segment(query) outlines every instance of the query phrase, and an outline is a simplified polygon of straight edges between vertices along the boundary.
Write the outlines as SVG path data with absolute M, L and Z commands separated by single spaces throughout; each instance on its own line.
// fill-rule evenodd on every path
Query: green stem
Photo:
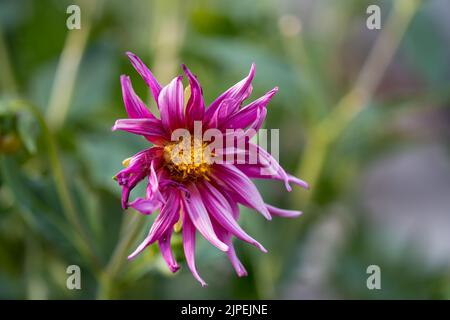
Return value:
M 47 126 L 44 118 L 37 107 L 25 101 L 18 100 L 16 101 L 18 108 L 27 108 L 35 117 L 43 131 L 46 142 L 50 164 L 51 171 L 56 185 L 56 189 L 63 209 L 63 213 L 67 220 L 76 229 L 76 238 L 75 236 L 76 245 L 82 254 L 88 258 L 92 265 L 94 272 L 99 273 L 100 269 L 100 264 L 96 256 L 93 251 L 93 247 L 89 240 L 88 234 L 83 227 L 70 194 L 69 188 L 65 177 L 63 168 L 58 154 L 56 142 Z
M 0 87 L 6 92 L 16 93 L 17 89 L 17 86 L 10 62 L 10 60 L 7 48 L 3 34 L 3 33 L 0 27 Z
M 111 258 L 102 275 L 97 294 L 97 299 L 109 299 L 114 298 L 114 286 L 113 284 L 117 276 L 120 272 L 124 264 L 127 260 L 128 251 L 139 235 L 142 231 L 144 224 L 141 217 L 137 215 L 134 215 L 129 222 L 126 215 L 122 222 L 121 239 L 117 245 L 111 257 Z
M 91 21 L 96 9 L 99 4 L 93 1 L 83 1 L 81 6 L 84 19 L 79 30 L 69 30 L 68 32 L 55 75 L 46 116 L 49 127 L 54 130 L 61 128 L 64 123 L 68 113 L 82 57 L 85 50 L 92 25 Z

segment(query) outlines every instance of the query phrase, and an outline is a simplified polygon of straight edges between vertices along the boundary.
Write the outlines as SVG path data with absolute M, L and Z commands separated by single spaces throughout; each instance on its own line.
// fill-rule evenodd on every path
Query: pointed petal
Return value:
M 263 200 L 256 187 L 248 177 L 233 165 L 229 164 L 216 164 L 213 174 L 216 180 L 216 182 L 228 188 L 229 192 L 232 192 L 234 198 L 238 199 L 239 202 L 260 212 L 266 219 L 271 220 L 270 214 L 264 204 Z
M 234 235 L 238 238 L 255 246 L 264 252 L 268 251 L 257 241 L 248 235 L 239 225 L 235 219 L 232 214 L 232 209 L 229 203 L 219 190 L 218 190 L 210 183 L 204 180 L 202 185 L 201 183 L 198 188 L 202 196 L 203 201 L 207 210 L 222 227 Z
M 216 232 L 221 240 L 228 245 L 229 245 L 229 250 L 227 253 L 227 255 L 232 265 L 236 272 L 239 277 L 247 276 L 248 274 L 245 268 L 237 256 L 234 246 L 232 243 L 232 236 L 230 232 L 228 232 L 219 226 L 215 226 L 215 228 Z
M 275 216 L 283 217 L 288 218 L 294 218 L 299 216 L 303 213 L 300 211 L 292 210 L 288 210 L 275 207 L 270 205 L 266 205 L 266 206 L 271 214 Z
M 186 261 L 189 268 L 194 277 L 198 280 L 203 287 L 207 286 L 206 282 L 201 278 L 197 271 L 195 263 L 195 250 L 196 234 L 196 230 L 189 217 L 187 213 L 183 211 L 183 227 L 182 231 L 183 241 L 183 245 Z
M 169 204 L 163 206 L 159 214 L 155 220 L 147 236 L 141 244 L 137 247 L 135 251 L 128 256 L 128 259 L 132 259 L 140 253 L 149 245 L 161 238 L 167 232 L 172 229 L 174 225 L 177 221 L 179 217 L 180 204 L 179 197 L 177 193 L 170 193 L 168 200 L 167 200 Z
M 158 243 L 162 256 L 166 262 L 171 272 L 175 273 L 175 272 L 179 270 L 180 267 L 176 261 L 171 248 L 171 242 L 172 230 L 169 230 L 165 235 L 158 240 Z
M 242 171 L 246 175 L 251 178 L 258 179 L 268 179 L 279 180 L 284 181 L 285 178 L 273 171 L 273 175 L 268 174 L 264 174 L 265 171 L 269 171 L 268 167 L 260 164 L 236 164 L 235 167 Z M 288 174 L 288 182 L 293 183 L 305 189 L 309 189 L 309 184 L 304 181 L 298 178 Z
M 184 123 L 184 95 L 182 81 L 182 77 L 180 76 L 175 78 L 166 86 L 162 89 L 158 99 L 159 109 L 160 107 L 161 118 L 164 128 L 170 132 L 178 128 L 183 127 Z
M 155 119 L 146 118 L 144 119 L 122 119 L 116 120 L 115 124 L 112 129 L 113 131 L 118 130 L 129 132 L 135 134 L 144 136 L 154 143 L 159 143 L 167 141 L 167 135 L 165 131 L 161 125 L 161 121 L 155 118 Z
M 123 99 L 124 103 L 127 113 L 130 118 L 155 118 L 154 116 L 147 108 L 140 98 L 138 97 L 133 89 L 130 78 L 128 76 L 122 75 L 120 78 L 122 90 Z
M 160 85 L 147 66 L 134 54 L 130 52 L 126 53 L 131 62 L 133 66 L 136 70 L 141 76 L 150 88 L 150 89 L 155 100 L 158 104 L 158 98 L 161 91 L 161 87 Z
M 221 95 L 210 105 L 206 111 L 205 115 L 207 119 L 211 119 L 211 118 L 216 111 L 220 104 L 224 99 L 233 99 L 237 101 L 235 106 L 235 110 L 239 107 L 243 100 L 245 100 L 251 94 L 252 88 L 251 83 L 254 77 L 255 71 L 255 66 L 254 62 L 251 66 L 248 76 L 232 87 L 227 90 Z
M 257 145 L 250 142 L 245 149 L 251 151 L 255 150 L 257 154 L 253 157 L 258 160 L 256 164 L 236 164 L 235 166 L 250 178 L 269 179 L 280 180 L 284 181 L 286 189 L 290 192 L 292 189 L 289 184 L 291 182 L 296 184 L 306 189 L 309 188 L 308 184 L 304 181 L 286 173 L 285 171 L 273 156 L 265 150 Z
M 230 116 L 220 125 L 222 129 L 244 129 L 251 125 L 257 118 L 257 113 L 260 108 L 266 108 L 267 105 L 278 90 L 276 86 L 275 88 L 268 92 L 263 96 L 236 112 Z
M 150 167 L 150 172 L 148 180 L 147 192 L 147 198 L 150 199 L 155 199 L 159 201 L 165 205 L 166 201 L 162 194 L 160 190 L 159 184 L 159 180 L 155 170 L 155 166 L 154 164 L 155 160 L 153 160 Z
M 234 99 L 224 99 L 219 105 L 209 121 L 207 125 L 210 128 L 219 128 L 221 125 L 233 112 L 235 108 L 233 107 L 237 104 L 236 103 Z
M 189 81 L 190 86 L 191 90 L 191 95 L 187 103 L 185 113 L 188 125 L 192 126 L 194 121 L 199 121 L 203 120 L 204 113 L 205 109 L 202 91 L 201 87 L 197 79 L 183 63 L 182 67 Z
M 183 207 L 185 212 L 189 215 L 190 219 L 197 229 L 203 236 L 206 239 L 220 250 L 224 251 L 228 251 L 228 246 L 218 239 L 214 231 L 207 211 L 203 203 L 199 192 L 197 188 L 193 183 L 188 188 L 190 195 L 189 200 L 183 195 Z

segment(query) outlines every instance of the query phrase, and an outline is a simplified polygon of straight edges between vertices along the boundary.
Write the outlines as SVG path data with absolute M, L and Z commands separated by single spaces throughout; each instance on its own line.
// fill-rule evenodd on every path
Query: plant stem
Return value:
M 55 75 L 46 116 L 49 127 L 53 130 L 59 129 L 64 123 L 68 113 L 82 57 L 85 50 L 90 31 L 92 26 L 91 21 L 98 3 L 93 1 L 84 1 L 82 8 L 82 15 L 86 17 L 83 21 L 79 30 L 69 30 L 60 58 Z
M 100 270 L 100 264 L 96 256 L 93 251 L 93 247 L 89 240 L 88 234 L 83 227 L 70 194 L 69 188 L 65 177 L 64 172 L 59 155 L 58 156 L 57 146 L 53 136 L 47 126 L 44 118 L 37 107 L 27 102 L 18 100 L 17 103 L 19 108 L 26 108 L 31 111 L 40 125 L 47 143 L 47 147 L 50 164 L 50 166 L 56 186 L 56 189 L 63 209 L 63 213 L 67 220 L 76 229 L 76 238 L 75 236 L 76 245 L 82 254 L 88 258 L 93 268 L 94 272 L 98 274 Z
M 17 86 L 14 75 L 12 70 L 9 55 L 1 27 L 0 29 L 0 88 L 6 92 L 15 93 L 17 92 Z
M 145 223 L 142 223 L 142 217 L 135 215 L 129 220 L 126 215 L 122 222 L 121 239 L 117 245 L 111 257 L 111 258 L 102 275 L 97 294 L 97 299 L 109 299 L 114 297 L 114 286 L 113 284 L 116 277 L 120 272 L 124 264 L 127 260 L 127 254 L 129 249 L 141 232 Z

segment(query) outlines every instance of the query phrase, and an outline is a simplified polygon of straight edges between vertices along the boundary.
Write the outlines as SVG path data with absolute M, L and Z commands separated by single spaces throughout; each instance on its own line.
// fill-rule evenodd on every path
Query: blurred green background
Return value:
M 66 29 L 66 9 L 73 1 L 0 0 L 0 299 L 104 299 L 261 298 L 294 299 L 334 298 L 341 299 L 450 298 L 450 164 L 449 160 L 450 114 L 450 7 L 447 0 L 412 1 L 309 0 L 157 1 L 81 1 L 81 30 Z M 163 85 L 180 72 L 180 63 L 186 63 L 200 79 L 207 103 L 245 76 L 253 60 L 257 66 L 252 100 L 277 85 L 281 89 L 269 106 L 266 128 L 280 128 L 280 164 L 313 185 L 311 190 L 285 191 L 282 183 L 256 182 L 267 203 L 305 211 L 299 219 L 276 219 L 270 222 L 244 208 L 240 223 L 270 251 L 266 254 L 236 240 L 237 250 L 250 275 L 239 279 L 224 255 L 203 240 L 198 240 L 197 267 L 209 286 L 202 289 L 185 266 L 175 275 L 169 273 L 154 245 L 130 263 L 125 259 L 147 232 L 154 217 L 144 217 L 131 210 L 124 212 L 120 206 L 120 189 L 111 178 L 121 167 L 121 161 L 148 145 L 141 137 L 110 131 L 115 119 L 125 117 L 119 81 L 120 74 L 130 74 L 137 93 L 155 109 L 148 89 L 123 54 L 129 50 L 143 58 Z M 66 289 L 66 267 L 75 264 L 82 268 L 82 290 Z M 380 5 L 382 30 L 368 30 L 366 8 L 371 4 Z M 381 290 L 366 289 L 367 267 L 374 264 L 381 267 Z M 177 258 L 184 262 L 179 235 L 173 240 Z

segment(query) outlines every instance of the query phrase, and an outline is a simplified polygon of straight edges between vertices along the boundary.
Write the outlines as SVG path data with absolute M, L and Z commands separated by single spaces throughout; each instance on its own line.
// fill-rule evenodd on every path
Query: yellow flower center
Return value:
M 180 182 L 189 181 L 195 181 L 199 179 L 205 179 L 209 180 L 209 174 L 212 161 L 212 155 L 211 150 L 207 143 L 195 138 L 188 139 L 182 139 L 181 141 L 168 144 L 164 147 L 164 157 L 166 164 L 166 168 L 169 169 L 172 179 Z

